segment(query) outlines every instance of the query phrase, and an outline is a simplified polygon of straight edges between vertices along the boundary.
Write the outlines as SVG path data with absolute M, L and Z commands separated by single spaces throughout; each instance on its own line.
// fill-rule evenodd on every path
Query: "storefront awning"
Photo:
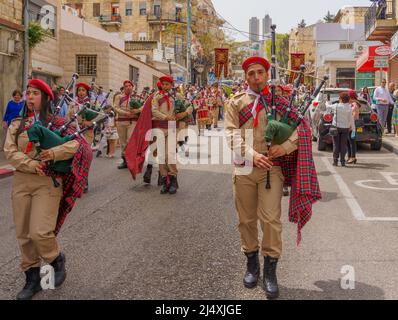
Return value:
M 384 71 L 388 71 L 388 67 L 382 67 L 384 68 L 379 67 L 378 63 L 385 58 L 387 62 L 391 52 L 390 46 L 380 45 L 382 46 L 371 46 L 366 50 L 363 53 L 357 60 L 357 72 L 370 72 L 383 70 Z M 377 62 L 375 66 L 375 61 L 379 61 Z

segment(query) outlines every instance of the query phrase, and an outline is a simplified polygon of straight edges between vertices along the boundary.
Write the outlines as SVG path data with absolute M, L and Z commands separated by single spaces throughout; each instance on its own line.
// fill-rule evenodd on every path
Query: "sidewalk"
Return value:
M 383 147 L 392 152 L 398 155 L 398 137 L 395 137 L 395 135 L 388 135 L 383 137 Z
M 9 165 L 7 160 L 5 158 L 4 152 L 2 151 L 0 151 L 0 180 L 2 179 L 13 175 L 15 169 L 10 165 Z

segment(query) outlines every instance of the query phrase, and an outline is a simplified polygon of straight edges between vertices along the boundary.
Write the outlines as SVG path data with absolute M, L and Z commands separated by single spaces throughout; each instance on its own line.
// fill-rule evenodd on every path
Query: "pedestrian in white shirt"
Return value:
M 384 131 L 384 129 L 388 116 L 389 106 L 390 104 L 394 104 L 394 102 L 391 97 L 389 90 L 386 87 L 386 83 L 387 83 L 385 79 L 383 79 L 380 87 L 377 87 L 374 93 L 373 98 L 376 102 L 376 107 L 379 121 Z

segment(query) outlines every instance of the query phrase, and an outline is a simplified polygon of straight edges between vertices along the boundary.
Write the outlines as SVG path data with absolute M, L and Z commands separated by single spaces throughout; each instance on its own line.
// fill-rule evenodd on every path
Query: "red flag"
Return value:
M 145 159 L 145 154 L 148 147 L 149 147 L 150 141 L 146 141 L 145 137 L 148 131 L 152 129 L 152 101 L 154 94 L 148 97 L 145 103 L 142 111 L 138 121 L 130 139 L 125 149 L 125 157 L 128 168 L 131 173 L 134 180 L 136 179 L 137 174 L 142 172 Z

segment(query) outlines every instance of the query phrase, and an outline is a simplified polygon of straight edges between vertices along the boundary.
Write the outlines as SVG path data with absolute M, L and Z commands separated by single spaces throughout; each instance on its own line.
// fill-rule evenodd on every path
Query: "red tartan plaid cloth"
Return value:
M 83 192 L 87 184 L 89 171 L 92 160 L 92 152 L 91 148 L 85 139 L 79 136 L 75 139 L 79 142 L 79 148 L 72 161 L 72 169 L 70 173 L 61 175 L 63 188 L 63 195 L 60 202 L 55 232 L 57 236 L 66 218 L 73 208 L 77 198 L 79 198 Z M 56 117 L 50 130 L 58 130 L 65 122 L 64 118 Z M 77 130 L 72 126 L 68 126 L 66 130 L 63 132 L 63 136 L 71 135 Z M 47 175 L 51 176 L 53 173 L 47 171 Z
M 291 187 L 291 191 L 289 205 L 289 221 L 293 223 L 297 224 L 297 245 L 299 245 L 302 239 L 301 230 L 311 218 L 312 214 L 312 204 L 321 199 L 321 193 L 312 154 L 311 132 L 308 124 L 305 119 L 297 128 L 299 142 L 298 145 L 298 150 L 290 154 L 275 160 L 274 165 L 281 166 L 282 171 L 285 178 L 284 184 Z M 252 111 L 253 103 L 240 111 L 239 118 L 241 128 L 252 116 L 251 109 Z M 288 101 L 278 96 L 275 103 L 277 112 L 283 116 L 286 112 L 288 105 Z M 297 110 L 293 108 L 289 113 L 289 119 L 294 122 L 297 121 L 298 115 Z M 272 98 L 272 94 L 265 95 L 265 100 L 268 106 L 271 106 Z M 262 104 L 260 110 L 265 108 Z
M 132 176 L 135 181 L 137 174 L 142 172 L 145 161 L 145 155 L 146 151 L 149 146 L 150 142 L 145 139 L 147 132 L 152 129 L 152 102 L 154 95 L 153 93 L 146 101 L 140 116 L 137 122 L 136 126 L 124 151 L 126 161 L 129 170 Z

